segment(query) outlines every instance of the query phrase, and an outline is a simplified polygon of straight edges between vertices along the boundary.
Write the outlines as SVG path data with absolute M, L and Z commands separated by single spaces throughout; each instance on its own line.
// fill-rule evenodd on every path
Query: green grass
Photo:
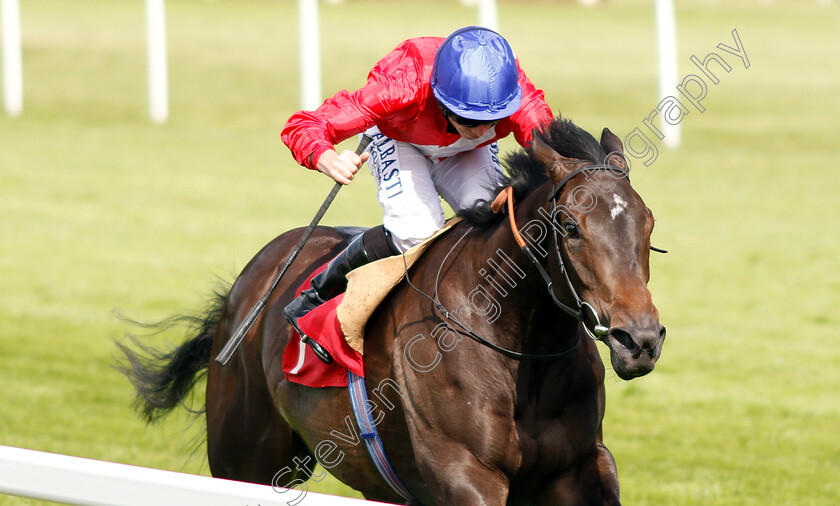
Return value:
M 190 451 L 203 426 L 178 413 L 160 426 L 146 428 L 131 410 L 132 388 L 112 366 L 113 342 L 129 329 L 111 314 L 116 307 L 144 321 L 201 305 L 217 275 L 230 280 L 263 244 L 284 230 L 307 223 L 330 188 L 330 181 L 296 166 L 278 137 L 284 121 L 298 106 L 296 7 L 294 1 L 167 1 L 171 90 L 171 122 L 157 127 L 147 122 L 143 9 L 140 1 L 30 0 L 22 2 L 26 110 L 21 118 L 0 120 L 0 444 L 207 475 L 204 447 Z M 625 384 L 609 373 L 605 440 L 617 459 L 625 504 L 834 504 L 840 495 L 840 349 L 838 343 L 840 171 L 835 165 L 840 109 L 840 12 L 809 1 L 739 2 L 678 2 L 680 77 L 696 71 L 687 58 L 708 54 L 737 28 L 750 60 L 750 69 L 726 54 L 734 69 L 708 90 L 705 113 L 692 112 L 683 120 L 683 147 L 664 151 L 650 168 L 636 161 L 632 180 L 658 219 L 653 243 L 672 252 L 652 258 L 651 288 L 669 334 L 658 368 L 649 376 Z M 594 10 L 557 2 L 500 2 L 501 26 L 533 80 L 545 90 L 551 106 L 595 133 L 606 125 L 622 136 L 640 124 L 657 104 L 652 6 L 649 2 L 616 0 Z M 355 1 L 321 6 L 325 92 L 359 87 L 374 61 L 407 36 L 448 33 L 477 19 L 474 11 L 454 1 L 399 2 Z M 370 177 L 362 177 L 338 196 L 324 223 L 374 225 L 380 218 Z M 317 490 L 339 493 L 347 489 L 332 481 Z M 31 504 L 35 501 L 0 497 L 0 504 Z

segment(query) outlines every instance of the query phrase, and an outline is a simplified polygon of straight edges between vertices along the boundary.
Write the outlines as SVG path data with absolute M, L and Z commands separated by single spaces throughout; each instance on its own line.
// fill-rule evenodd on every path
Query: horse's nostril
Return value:
M 634 350 L 636 346 L 630 334 L 626 331 L 620 328 L 614 328 L 610 330 L 610 335 L 621 345 L 625 348 L 630 351 Z
M 660 339 L 664 339 L 666 335 L 666 327 L 662 325 L 659 333 Z

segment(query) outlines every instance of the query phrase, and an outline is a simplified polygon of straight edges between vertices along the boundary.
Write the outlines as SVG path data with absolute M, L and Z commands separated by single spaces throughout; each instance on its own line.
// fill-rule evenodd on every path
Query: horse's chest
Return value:
M 516 420 L 516 424 L 522 456 L 521 472 L 535 473 L 548 472 L 567 467 L 581 455 L 591 449 L 596 440 L 603 416 L 603 408 L 600 399 L 598 382 L 591 382 L 586 388 L 580 389 L 550 399 L 542 398 L 535 398 L 518 406 Z
M 589 450 L 595 442 L 600 422 L 594 410 L 586 410 L 578 412 L 570 413 L 553 420 L 542 420 L 537 423 L 537 427 L 519 428 L 520 446 L 522 453 L 522 468 L 530 472 L 547 472 L 567 467 L 581 455 Z

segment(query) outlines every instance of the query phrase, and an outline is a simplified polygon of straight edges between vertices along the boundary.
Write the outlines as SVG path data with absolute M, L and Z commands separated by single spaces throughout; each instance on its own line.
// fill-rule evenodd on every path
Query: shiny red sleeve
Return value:
M 520 107 L 510 118 L 512 122 L 512 131 L 516 140 L 521 146 L 526 147 L 530 145 L 533 130 L 542 124 L 548 123 L 554 118 L 550 107 L 545 100 L 544 93 L 541 89 L 537 89 L 520 67 L 519 74 L 519 82 L 522 92 L 522 99 Z
M 418 100 L 421 83 L 417 66 L 410 53 L 398 48 L 379 62 L 369 73 L 367 82 L 361 89 L 351 92 L 343 90 L 327 100 L 314 111 L 298 111 L 288 120 L 281 134 L 282 141 L 288 146 L 297 163 L 314 170 L 318 159 L 323 152 L 333 148 L 338 143 L 375 125 L 378 121 L 410 106 Z
M 318 159 L 323 152 L 333 148 L 336 144 L 358 132 L 365 130 L 368 126 L 364 116 L 359 106 L 358 92 L 351 93 L 343 90 L 328 99 L 314 111 L 300 111 L 291 116 L 287 122 L 281 134 L 281 138 L 288 147 L 297 163 L 313 170 Z

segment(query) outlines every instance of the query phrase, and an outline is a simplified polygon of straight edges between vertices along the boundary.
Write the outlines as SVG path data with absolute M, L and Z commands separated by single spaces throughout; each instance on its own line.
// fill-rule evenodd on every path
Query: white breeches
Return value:
M 492 198 L 491 187 L 502 177 L 502 171 L 498 158 L 498 147 L 496 143 L 456 154 L 438 161 L 428 158 L 414 145 L 385 137 L 375 127 L 366 132 L 374 137 L 369 148 L 371 155 L 367 163 L 377 184 L 377 195 L 384 212 L 383 224 L 390 233 L 396 246 L 404 251 L 430 237 L 444 225 L 444 213 L 439 196 L 443 198 L 455 212 L 468 208 L 481 199 L 488 200 Z

